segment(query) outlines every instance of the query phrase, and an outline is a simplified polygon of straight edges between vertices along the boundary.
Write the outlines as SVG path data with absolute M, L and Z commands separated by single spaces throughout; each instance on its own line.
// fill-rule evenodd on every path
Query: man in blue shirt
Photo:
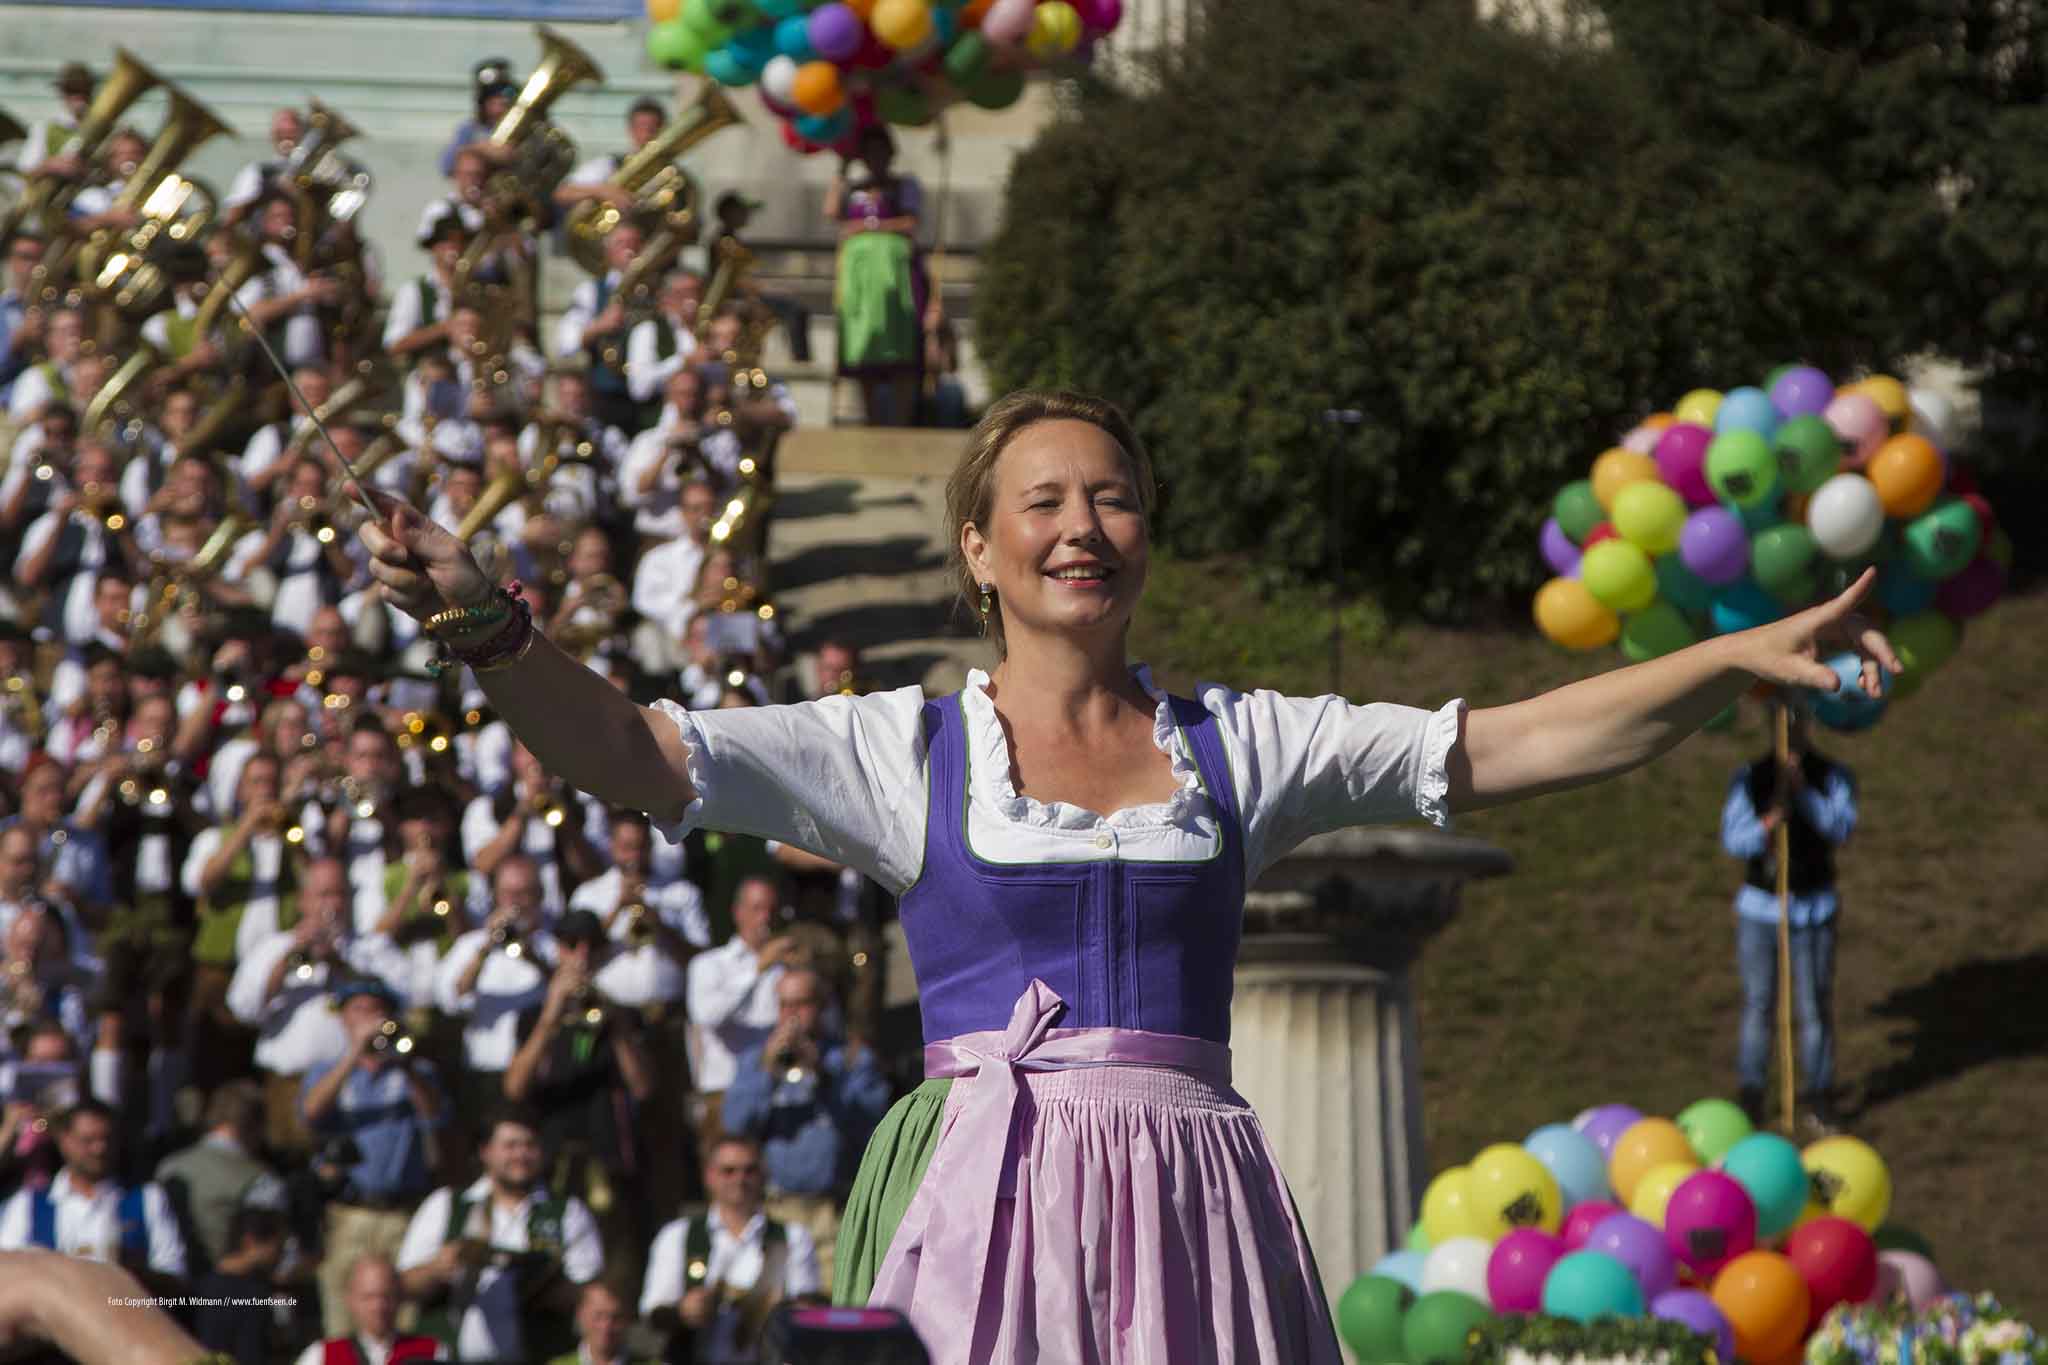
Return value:
M 390 987 L 374 977 L 344 980 L 332 993 L 350 1046 L 339 1062 L 307 1071 L 300 1096 L 303 1116 L 320 1152 L 342 1147 L 334 1164 L 342 1168 L 343 1183 L 327 1204 L 320 1282 L 326 1336 L 344 1336 L 351 1330 L 344 1300 L 349 1269 L 363 1256 L 395 1257 L 415 1206 L 434 1188 L 439 1131 L 446 1122 L 446 1102 L 435 1071 L 395 1019 L 399 1002 Z
M 839 1218 L 839 1197 L 850 1181 L 852 1166 L 890 1101 L 889 1086 L 868 1046 L 860 1042 L 837 1043 L 825 1031 L 828 989 L 822 975 L 805 967 L 786 970 L 777 986 L 779 1020 L 764 1043 L 740 1056 L 734 1080 L 725 1093 L 722 1116 L 726 1129 L 761 1141 L 767 1182 L 766 1210 L 773 1219 L 800 1224 L 813 1234 L 823 1283 L 830 1284 Z
M 26 290 L 32 271 L 44 254 L 45 246 L 41 239 L 26 232 L 18 232 L 6 240 L 5 270 L 0 273 L 0 405 L 9 399 L 14 380 L 27 366 L 40 342 L 40 328 L 30 322 Z
M 1743 1105 L 1753 1119 L 1762 1117 L 1765 1078 L 1772 1046 L 1778 975 L 1778 903 L 1775 833 L 1781 824 L 1788 830 L 1790 858 L 1789 934 L 1793 1001 L 1799 1034 L 1798 1074 L 1808 1121 L 1815 1129 L 1833 1129 L 1834 1052 L 1832 1002 L 1838 898 L 1833 851 L 1848 839 L 1858 819 L 1854 773 L 1811 748 L 1808 719 L 1797 707 L 1791 711 L 1789 763 L 1767 754 L 1735 773 L 1722 812 L 1721 839 L 1727 854 L 1746 861 L 1745 882 L 1735 896 L 1738 960 L 1745 998 L 1738 1044 L 1738 1077 Z

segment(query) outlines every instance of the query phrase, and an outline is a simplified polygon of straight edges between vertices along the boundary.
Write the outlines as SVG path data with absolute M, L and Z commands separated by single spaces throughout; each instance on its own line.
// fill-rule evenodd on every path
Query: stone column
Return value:
M 1235 978 L 1232 1042 L 1234 1085 L 1259 1111 L 1308 1232 L 1331 1307 L 1350 1282 L 1404 1240 L 1426 1182 L 1416 1017 L 1410 969 L 1425 945 L 1454 916 L 1464 881 L 1511 871 L 1509 854 L 1480 840 L 1422 830 L 1358 828 L 1317 836 L 1270 868 L 1247 896 L 1245 934 Z

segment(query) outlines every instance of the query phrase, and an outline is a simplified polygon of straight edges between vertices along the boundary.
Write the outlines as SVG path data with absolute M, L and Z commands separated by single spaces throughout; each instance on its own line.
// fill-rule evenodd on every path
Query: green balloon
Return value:
M 930 100 L 919 90 L 895 86 L 877 91 L 875 97 L 876 112 L 887 123 L 906 126 L 919 126 L 929 123 L 934 116 Z
M 1774 595 L 1783 596 L 1802 579 L 1810 578 L 1819 547 L 1806 526 L 1786 523 L 1770 527 L 1756 534 L 1751 543 L 1751 570 L 1761 587 Z
M 1926 512 L 1906 524 L 1903 535 L 1906 564 L 1917 576 L 1934 581 L 1945 579 L 1961 571 L 1975 556 L 1982 542 L 1982 526 L 1974 508 L 1959 498 L 1951 498 L 1938 503 Z
M 1931 1243 L 1917 1231 L 1900 1224 L 1888 1222 L 1880 1225 L 1871 1236 L 1878 1250 L 1899 1250 L 1915 1252 L 1933 1262 L 1935 1255 Z
M 943 63 L 947 76 L 956 83 L 964 86 L 972 83 L 986 67 L 990 54 L 989 42 L 978 33 L 971 31 L 962 32 L 946 53 Z
M 1680 611 L 1670 603 L 1659 601 L 1625 619 L 1620 636 L 1620 647 L 1625 656 L 1635 662 L 1643 662 L 1687 647 L 1696 642 L 1697 636 Z
M 1612 520 L 1618 534 L 1654 555 L 1666 554 L 1677 548 L 1689 510 L 1683 499 L 1675 490 L 1657 480 L 1643 479 L 1624 485 L 1613 499 Z
M 1582 544 L 1586 536 L 1605 519 L 1606 513 L 1596 497 L 1590 480 L 1580 480 L 1569 484 L 1559 491 L 1554 500 L 1552 512 L 1567 537 L 1575 544 Z
M 1336 1311 L 1337 1332 L 1362 1365 L 1402 1365 L 1404 1345 L 1403 1320 L 1416 1298 L 1411 1288 L 1392 1278 L 1368 1274 L 1359 1276 L 1341 1296 Z
M 1405 1248 L 1425 1254 L 1431 1249 L 1432 1244 L 1419 1217 L 1413 1223 L 1404 1244 Z
M 1581 561 L 1580 578 L 1591 595 L 1603 605 L 1616 612 L 1642 612 L 1656 599 L 1656 578 L 1648 556 L 1634 544 L 1616 537 L 1600 541 L 1586 552 Z
M 1654 564 L 1658 597 L 1688 614 L 1702 614 L 1710 611 L 1714 589 L 1695 575 L 1686 567 L 1678 553 L 1659 555 Z
M 1822 573 L 1817 569 L 1810 569 L 1777 588 L 1769 591 L 1769 595 L 1789 609 L 1799 609 L 1814 603 L 1820 594 L 1823 581 Z
M 651 27 L 648 33 L 647 46 L 648 55 L 657 65 L 670 69 L 683 69 L 701 63 L 706 52 L 702 40 L 680 18 L 669 20 Z
M 1834 432 L 1820 416 L 1808 414 L 1796 417 L 1781 425 L 1774 434 L 1773 444 L 1781 485 L 1791 492 L 1810 493 L 1839 471 L 1842 447 Z
M 1892 621 L 1886 632 L 1904 667 L 1901 678 L 1913 678 L 1915 686 L 1953 657 L 1961 641 L 1960 627 L 1950 618 L 1935 609 Z
M 978 76 L 964 85 L 964 91 L 969 101 L 980 107 L 991 110 L 1001 110 L 1013 104 L 1021 97 L 1025 82 L 1023 72 L 1013 69 L 985 70 Z
M 1705 470 L 1709 484 L 1721 500 L 1743 508 L 1755 507 L 1768 501 L 1777 488 L 1777 463 L 1770 445 L 1761 434 L 1753 430 L 1742 429 L 1728 431 L 1716 436 L 1708 448 Z
M 1708 1098 L 1696 1102 L 1677 1115 L 1675 1121 L 1704 1164 L 1712 1165 L 1737 1143 L 1754 1131 L 1753 1125 L 1739 1105 L 1724 1099 Z
M 1410 1308 L 1403 1323 L 1402 1340 L 1406 1365 L 1457 1365 L 1467 1357 L 1469 1332 L 1492 1316 L 1486 1306 L 1470 1296 L 1456 1291 L 1444 1290 L 1424 1295 Z
M 722 46 L 730 40 L 735 30 L 744 20 L 744 7 L 729 0 L 684 0 L 680 14 L 681 21 L 697 34 L 707 49 Z

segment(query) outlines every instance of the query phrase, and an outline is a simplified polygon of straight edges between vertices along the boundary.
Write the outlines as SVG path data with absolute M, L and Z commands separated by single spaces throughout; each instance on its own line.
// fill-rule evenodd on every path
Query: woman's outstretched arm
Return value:
M 645 811 L 658 821 L 679 819 L 695 795 L 688 778 L 687 753 L 676 726 L 655 712 L 635 704 L 607 680 L 561 651 L 544 637 L 537 637 L 523 659 L 511 666 L 478 674 L 477 681 L 512 731 L 552 774 L 609 804 Z M 362 536 L 371 553 L 370 568 L 388 598 L 402 610 L 422 621 L 448 606 L 480 604 L 493 590 L 462 542 L 405 503 L 382 492 L 372 492 L 384 519 L 363 525 Z
M 1760 680 L 1789 687 L 1833 689 L 1837 676 L 1820 660 L 1825 653 L 1849 649 L 1863 656 L 1861 685 L 1869 695 L 1879 695 L 1878 665 L 1896 673 L 1901 666 L 1889 643 L 1854 611 L 1875 583 L 1875 570 L 1869 570 L 1834 600 L 1758 628 L 1709 640 L 1663 657 L 1587 679 L 1517 703 L 1470 712 L 1449 761 L 1450 803 L 1454 810 L 1474 810 L 1599 781 L 1644 764 L 1677 745 Z

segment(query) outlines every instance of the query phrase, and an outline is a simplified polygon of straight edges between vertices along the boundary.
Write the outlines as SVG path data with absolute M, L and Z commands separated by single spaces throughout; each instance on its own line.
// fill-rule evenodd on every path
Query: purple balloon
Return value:
M 1731 1326 L 1708 1293 L 1690 1289 L 1673 1289 L 1654 1297 L 1649 1304 L 1649 1316 L 1683 1324 L 1695 1332 L 1714 1340 L 1720 1359 L 1730 1361 L 1736 1359 L 1734 1336 Z
M 1705 583 L 1718 586 L 1734 582 L 1747 571 L 1749 558 L 1748 537 L 1739 514 L 1718 505 L 1699 509 L 1689 516 L 1681 531 L 1679 553 L 1683 565 Z
M 1572 543 L 1555 517 L 1545 519 L 1540 536 L 1541 554 L 1553 572 L 1562 577 L 1572 577 L 1577 570 L 1581 556 L 1579 548 Z
M 1658 440 L 1654 456 L 1663 481 L 1677 491 L 1692 507 L 1714 505 L 1716 497 L 1706 478 L 1705 469 L 1706 455 L 1715 433 L 1707 427 L 1690 423 L 1676 423 L 1664 429 Z
M 1639 1111 L 1627 1105 L 1607 1104 L 1587 1110 L 1574 1119 L 1572 1126 L 1595 1143 L 1604 1158 L 1611 1159 L 1613 1146 L 1624 1131 L 1644 1117 Z
M 1801 415 L 1823 413 L 1834 396 L 1834 386 L 1826 374 L 1812 366 L 1796 366 L 1784 372 L 1771 387 L 1769 396 L 1774 407 L 1787 419 Z
M 1648 1300 L 1676 1286 L 1677 1262 L 1661 1230 L 1645 1220 L 1630 1214 L 1616 1214 L 1603 1221 L 1595 1228 L 1583 1249 L 1603 1253 L 1619 1261 L 1631 1271 Z
M 835 1 L 811 12 L 807 21 L 807 32 L 810 44 L 821 59 L 837 62 L 850 58 L 861 49 L 865 27 L 859 15 L 846 5 Z
M 1596 1199 L 1574 1205 L 1565 1216 L 1559 1233 L 1569 1249 L 1576 1250 L 1583 1248 L 1595 1228 L 1609 1217 L 1625 1212 L 1619 1205 Z

